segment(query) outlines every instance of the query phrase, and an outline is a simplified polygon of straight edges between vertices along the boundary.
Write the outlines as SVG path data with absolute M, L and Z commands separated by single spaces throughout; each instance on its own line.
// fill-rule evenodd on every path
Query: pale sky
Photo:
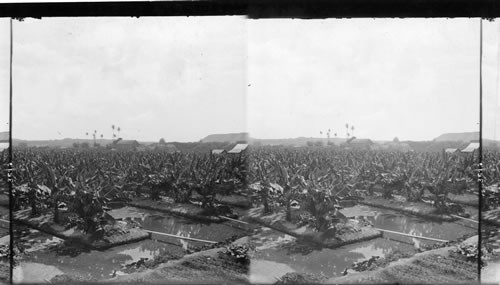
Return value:
M 9 19 L 2 18 L 0 21 L 0 132 L 9 131 L 9 57 L 10 46 L 9 25 Z
M 27 19 L 23 22 L 14 21 L 14 72 L 13 137 L 27 139 L 85 138 L 85 133 L 97 130 L 98 136 L 102 133 L 106 139 L 112 137 L 112 124 L 122 127 L 121 138 L 148 141 L 158 141 L 161 137 L 168 141 L 197 141 L 212 133 L 240 132 L 246 130 L 246 23 L 244 17 L 143 17 L 138 18 L 45 18 L 41 20 Z
M 479 19 L 343 19 L 311 20 L 271 19 L 267 20 L 250 20 L 248 26 L 249 50 L 248 71 L 250 86 L 248 96 L 248 124 L 251 135 L 261 138 L 309 136 L 320 137 L 319 131 L 330 129 L 341 137 L 346 137 L 345 123 L 355 126 L 354 136 L 382 140 L 390 140 L 397 136 L 401 140 L 431 140 L 442 133 L 478 131 L 479 113 L 478 65 L 479 55 Z M 497 49 L 497 42 L 491 48 Z
M 320 137 L 319 132 L 329 129 L 345 138 L 345 124 L 355 125 L 354 136 L 379 140 L 430 140 L 443 133 L 478 131 L 479 109 L 479 19 L 344 19 L 310 20 L 284 19 L 250 20 L 240 17 L 142 17 L 138 18 L 61 18 L 27 19 L 23 22 L 14 21 L 14 138 L 30 139 L 85 138 L 85 132 L 96 130 L 106 138 L 112 137 L 112 123 L 122 128 L 121 137 L 155 142 L 162 137 L 169 141 L 196 141 L 210 134 L 248 131 L 252 137 L 261 138 Z M 500 139 L 500 104 L 498 98 L 499 42 L 500 24 L 484 21 L 484 137 Z M 0 77 L 2 123 L 8 130 L 8 19 L 1 19 L 0 26 Z
M 483 21 L 483 36 L 484 40 L 483 51 L 483 129 L 483 137 L 491 139 L 500 140 L 500 94 L 499 89 L 500 77 L 500 23 L 499 19 L 494 22 Z

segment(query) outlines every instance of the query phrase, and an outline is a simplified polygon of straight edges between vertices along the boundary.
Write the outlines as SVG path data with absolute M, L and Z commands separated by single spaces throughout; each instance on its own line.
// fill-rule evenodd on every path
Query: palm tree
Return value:
M 118 137 L 120 137 L 120 135 L 119 134 L 121 129 L 120 128 L 119 126 L 117 129 L 118 133 Z
M 352 131 L 351 133 L 354 137 L 354 128 L 355 130 L 354 126 L 351 126 L 351 131 Z
M 349 137 L 349 130 L 348 132 L 349 128 L 349 124 L 347 122 L 345 125 L 346 129 L 347 137 Z
M 87 140 L 88 138 L 89 133 L 87 131 L 86 134 Z
M 115 126 L 114 123 L 111 127 L 113 131 L 113 139 L 115 137 L 114 130 L 115 130 Z

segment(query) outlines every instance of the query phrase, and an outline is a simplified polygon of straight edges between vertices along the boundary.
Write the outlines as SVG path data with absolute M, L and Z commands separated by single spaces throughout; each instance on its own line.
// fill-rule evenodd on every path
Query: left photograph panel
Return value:
M 243 17 L 182 17 L 116 18 L 49 18 L 14 21 L 13 30 L 14 67 L 13 72 L 13 162 L 15 168 L 13 194 L 13 235 L 16 250 L 13 283 L 133 282 L 142 283 L 245 283 L 248 265 L 246 238 L 248 232 L 238 220 L 248 202 L 240 192 L 245 188 L 246 153 L 238 150 L 246 143 L 246 25 Z
M 0 176 L 0 284 L 7 284 L 10 279 L 10 256 L 9 213 L 9 190 L 8 177 L 9 162 L 10 130 L 9 125 L 10 117 L 10 98 L 9 94 L 10 84 L 10 19 L 0 19 L 0 167 L 1 171 Z

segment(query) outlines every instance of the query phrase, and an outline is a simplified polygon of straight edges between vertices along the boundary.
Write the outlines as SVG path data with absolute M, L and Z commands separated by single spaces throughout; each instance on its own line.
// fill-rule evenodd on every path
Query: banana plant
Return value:
M 202 196 L 202 208 L 215 208 L 214 203 L 217 189 L 216 184 L 220 182 L 223 171 L 221 167 L 221 159 L 213 156 L 207 157 L 194 157 L 190 169 L 191 173 L 192 185 L 193 189 L 200 195 Z

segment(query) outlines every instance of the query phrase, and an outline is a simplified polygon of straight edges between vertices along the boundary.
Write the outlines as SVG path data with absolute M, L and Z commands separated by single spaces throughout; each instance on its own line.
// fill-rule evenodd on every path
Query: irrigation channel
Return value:
M 318 276 L 322 278 L 330 278 L 352 272 L 352 263 L 373 258 L 381 258 L 389 256 L 411 256 L 438 242 L 404 236 L 385 232 L 382 237 L 333 249 L 315 247 L 303 242 L 297 242 L 294 237 L 269 228 L 230 221 L 219 223 L 203 223 L 164 213 L 127 206 L 108 212 L 116 219 L 129 223 L 137 223 L 146 230 L 198 239 L 221 242 L 236 236 L 251 236 L 248 240 L 252 249 L 250 255 L 251 259 L 247 279 L 252 283 L 274 283 L 285 274 L 293 272 Z M 112 277 L 134 273 L 146 261 L 153 262 L 152 268 L 165 260 L 178 259 L 193 251 L 202 250 L 208 243 L 180 239 L 152 233 L 151 239 L 118 246 L 102 251 L 85 249 L 44 233 L 23 226 L 15 225 L 15 236 L 18 245 L 22 252 L 14 269 L 14 282 L 49 282 L 69 280 L 99 281 L 108 279 Z M 345 216 L 370 222 L 374 227 L 386 230 L 451 241 L 465 235 L 471 235 L 477 232 L 477 225 L 464 220 L 453 222 L 434 222 L 384 209 L 358 205 L 340 210 Z M 477 219 L 477 213 L 470 207 L 471 219 Z M 242 216 L 246 213 L 242 209 L 238 215 Z
M 374 258 L 383 258 L 389 255 L 402 256 L 410 256 L 422 251 L 425 246 L 433 246 L 436 242 L 385 232 L 383 237 L 340 247 L 336 249 L 323 248 L 319 249 L 313 247 L 303 246 L 295 242 L 295 237 L 264 228 L 250 240 L 256 249 L 253 253 L 250 268 L 250 282 L 255 283 L 273 283 L 287 273 L 295 272 L 302 274 L 312 274 L 319 277 L 319 279 L 340 276 L 346 273 L 353 272 L 350 268 L 353 263 Z M 375 208 L 367 206 L 358 205 L 350 208 L 345 208 L 341 211 L 345 216 L 368 220 L 374 227 L 378 228 L 420 236 L 452 241 L 462 236 L 477 233 L 477 224 L 459 221 L 455 222 L 430 222 L 421 218 L 409 216 L 389 210 Z M 477 212 L 469 208 L 472 219 L 477 218 Z

